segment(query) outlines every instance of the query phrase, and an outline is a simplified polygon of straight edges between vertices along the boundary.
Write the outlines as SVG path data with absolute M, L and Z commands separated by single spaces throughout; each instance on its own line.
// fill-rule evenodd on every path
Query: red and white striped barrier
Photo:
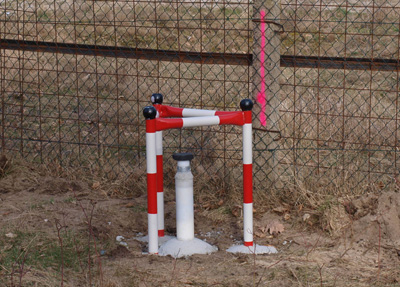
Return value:
M 157 211 L 157 163 L 156 140 L 156 110 L 152 107 L 147 107 L 143 109 L 143 113 L 146 119 L 146 153 L 147 175 L 147 185 L 148 207 L 148 223 L 149 251 L 150 254 L 158 254 L 158 235 L 157 228 L 158 224 Z
M 252 120 L 251 113 L 252 103 L 249 111 L 244 112 L 244 118 L 243 133 L 242 137 L 243 145 L 243 208 L 244 230 L 244 246 L 253 246 L 253 183 L 252 160 Z
M 241 111 L 231 112 L 223 112 L 206 110 L 188 109 L 183 109 L 162 105 L 162 95 L 153 93 L 152 100 L 154 107 L 145 107 L 143 113 L 146 119 L 146 149 L 147 175 L 148 183 L 147 187 L 148 195 L 148 214 L 149 220 L 148 224 L 149 232 L 149 254 L 158 254 L 158 235 L 164 236 L 163 191 L 162 184 L 163 180 L 162 167 L 157 166 L 162 164 L 162 136 L 161 131 L 169 129 L 217 125 L 234 125 L 243 126 L 243 193 L 244 227 L 244 246 L 249 247 L 253 246 L 253 191 L 252 168 L 252 112 L 253 102 L 249 99 L 245 99 L 240 102 Z M 157 210 L 163 215 L 158 215 L 158 220 L 162 220 L 162 223 L 154 221 L 154 213 L 157 217 Z M 178 118 L 164 118 L 166 117 L 180 117 Z M 160 132 L 159 136 L 155 135 Z
M 236 111 L 233 112 L 229 111 L 221 111 L 198 109 L 179 108 L 165 105 L 162 105 L 163 101 L 163 94 L 156 93 L 151 96 L 151 101 L 157 112 L 156 118 L 160 118 L 177 117 L 181 118 L 184 117 L 201 117 L 210 116 L 229 115 L 241 113 Z M 158 234 L 161 239 L 163 239 L 165 235 L 164 224 L 164 204 L 163 181 L 163 144 L 162 131 L 156 131 L 156 141 L 157 163 L 157 189 L 158 223 Z M 186 123 L 185 127 L 189 127 L 189 123 Z M 182 122 L 182 128 L 185 124 Z

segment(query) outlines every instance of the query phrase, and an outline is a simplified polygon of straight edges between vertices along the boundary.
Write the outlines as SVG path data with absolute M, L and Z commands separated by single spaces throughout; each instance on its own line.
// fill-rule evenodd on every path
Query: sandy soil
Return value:
M 330 234 L 317 228 L 313 222 L 313 214 L 280 206 L 266 212 L 255 212 L 255 235 L 258 244 L 275 246 L 280 253 L 271 255 L 242 255 L 226 253 L 226 249 L 242 240 L 242 219 L 239 208 L 213 209 L 207 210 L 199 206 L 195 207 L 195 236 L 218 247 L 219 251 L 210 255 L 199 255 L 178 259 L 145 254 L 146 244 L 134 239 L 147 233 L 146 197 L 142 195 L 125 198 L 109 197 L 105 183 L 81 179 L 69 179 L 53 176 L 25 167 L 1 174 L 0 185 L 0 286 L 60 286 L 63 277 L 63 286 L 119 286 L 400 286 L 400 194 L 395 192 L 366 196 L 347 202 L 337 208 L 342 228 L 335 234 Z M 61 225 L 61 236 L 64 240 L 64 257 L 46 267 L 36 259 L 29 262 L 29 257 L 33 257 L 36 249 L 44 250 L 52 241 L 56 247 L 61 245 L 56 231 Z M 67 259 L 67 239 L 62 236 L 71 231 L 82 242 L 74 247 L 77 252 L 86 245 L 92 246 L 91 255 L 80 259 L 77 267 L 59 263 Z M 175 206 L 173 190 L 166 190 L 166 229 L 168 234 L 173 235 L 175 231 Z M 6 263 L 14 247 L 20 247 L 20 256 L 12 262 Z M 270 234 L 271 225 L 281 223 L 284 228 L 280 233 Z M 26 234 L 35 234 L 29 241 L 17 240 Z M 116 241 L 116 236 L 123 236 L 126 247 Z M 21 261 L 23 257 L 27 258 L 21 272 Z M 87 263 L 89 256 L 91 261 L 90 270 Z M 97 244 L 93 246 L 93 237 Z M 331 224 L 338 224 L 332 219 Z

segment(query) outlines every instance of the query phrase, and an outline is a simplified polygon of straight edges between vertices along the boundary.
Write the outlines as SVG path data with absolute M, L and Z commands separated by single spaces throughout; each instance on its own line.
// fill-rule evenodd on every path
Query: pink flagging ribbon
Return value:
M 261 87 L 260 91 L 257 95 L 257 102 L 261 105 L 260 122 L 262 126 L 266 126 L 266 103 L 265 74 L 265 70 L 264 66 L 265 62 L 265 48 L 266 44 L 265 29 L 265 24 L 264 19 L 265 15 L 265 11 L 261 10 L 260 14 L 261 28 L 261 41 L 260 62 L 260 75 Z

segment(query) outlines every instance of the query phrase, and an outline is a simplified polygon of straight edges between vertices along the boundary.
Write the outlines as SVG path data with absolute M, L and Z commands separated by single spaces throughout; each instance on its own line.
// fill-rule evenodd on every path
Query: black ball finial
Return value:
M 243 99 L 240 103 L 240 107 L 242 110 L 243 111 L 251 111 L 253 107 L 253 103 L 252 100 L 248 99 Z
M 163 102 L 163 95 L 159 93 L 154 93 L 153 95 L 152 93 L 151 100 L 152 104 L 162 104 Z
M 143 114 L 146 119 L 154 119 L 156 118 L 157 110 L 152 106 L 146 106 L 143 110 Z

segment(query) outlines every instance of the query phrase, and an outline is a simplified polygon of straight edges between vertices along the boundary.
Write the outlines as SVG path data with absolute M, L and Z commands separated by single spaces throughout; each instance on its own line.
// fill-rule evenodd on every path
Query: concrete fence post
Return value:
M 280 5 L 280 1 L 264 0 L 255 0 L 253 12 L 253 33 L 254 37 L 253 48 L 252 85 L 252 93 L 255 103 L 253 124 L 255 129 L 254 151 L 255 175 L 255 180 L 267 183 L 268 187 L 279 187 L 280 183 L 278 177 L 278 161 L 276 150 L 279 143 L 275 140 L 279 138 L 279 107 L 281 102 L 280 95 L 280 86 L 279 79 L 281 74 L 280 65 L 280 44 L 281 46 L 280 34 L 282 27 L 279 20 L 281 11 Z

